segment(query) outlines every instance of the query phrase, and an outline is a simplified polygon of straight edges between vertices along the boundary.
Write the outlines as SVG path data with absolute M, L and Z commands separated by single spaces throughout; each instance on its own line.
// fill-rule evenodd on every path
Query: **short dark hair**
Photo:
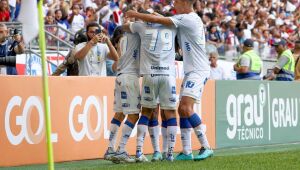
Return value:
M 60 11 L 61 12 L 63 11 L 60 9 L 56 9 L 55 12 L 55 14 Z
M 86 27 L 86 31 L 88 32 L 90 27 L 98 27 L 98 29 L 100 29 L 101 31 L 101 29 L 99 24 L 95 22 L 91 22 L 93 23 L 89 23 Z

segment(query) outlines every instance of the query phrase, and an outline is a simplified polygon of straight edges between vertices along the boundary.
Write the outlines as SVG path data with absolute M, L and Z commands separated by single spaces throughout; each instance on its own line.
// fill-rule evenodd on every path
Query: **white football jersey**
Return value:
M 139 74 L 139 70 L 140 50 L 140 38 L 138 34 L 126 33 L 123 36 L 120 41 L 121 55 L 117 68 L 117 74 L 125 74 L 123 73 L 130 74 Z
M 149 74 L 162 74 L 175 75 L 175 47 L 174 43 L 177 30 L 175 27 L 167 27 L 160 24 L 147 23 L 139 22 L 135 22 L 130 25 L 131 32 L 139 34 L 141 40 L 140 67 L 140 74 L 144 75 Z
M 205 46 L 205 31 L 203 23 L 201 19 L 196 13 L 192 12 L 193 13 L 176 15 L 171 17 L 170 18 L 174 24 L 179 30 L 177 37 L 178 37 L 178 42 L 183 52 L 183 60 L 184 70 L 185 74 L 190 72 L 201 71 L 209 71 L 210 69 L 208 57 L 206 53 Z

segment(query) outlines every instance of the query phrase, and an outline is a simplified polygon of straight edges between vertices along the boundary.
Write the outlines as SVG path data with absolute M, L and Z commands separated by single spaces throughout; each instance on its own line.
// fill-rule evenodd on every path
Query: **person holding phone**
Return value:
M 78 44 L 75 48 L 75 58 L 78 59 L 79 63 L 79 76 L 103 76 L 103 77 L 107 76 L 106 69 L 106 59 L 108 58 L 118 62 L 119 56 L 115 48 L 108 37 L 105 34 L 101 33 L 100 25 L 96 23 L 91 23 L 87 25 L 86 30 L 87 37 L 88 41 Z

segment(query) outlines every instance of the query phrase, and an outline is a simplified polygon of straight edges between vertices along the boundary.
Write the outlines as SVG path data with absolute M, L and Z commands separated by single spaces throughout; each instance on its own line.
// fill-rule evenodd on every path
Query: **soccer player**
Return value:
M 142 96 L 141 95 L 142 114 L 138 123 L 136 162 L 145 162 L 149 160 L 144 156 L 143 151 L 144 138 L 149 125 L 149 121 L 153 111 L 157 106 L 157 99 L 159 98 L 160 107 L 164 110 L 167 121 L 168 149 L 168 154 L 166 160 L 173 161 L 173 151 L 175 144 L 177 128 L 176 113 L 176 87 L 175 66 L 174 62 L 175 58 L 175 52 L 174 41 L 177 31 L 175 27 L 167 27 L 160 24 L 156 24 L 139 22 L 131 23 L 128 29 L 133 33 L 138 33 L 141 39 L 140 70 L 140 74 L 143 75 Z
M 140 96 L 139 73 L 139 69 L 140 39 L 138 34 L 126 33 L 121 39 L 122 34 L 116 35 L 116 39 L 120 38 L 118 46 L 118 50 L 121 54 L 120 60 L 118 61 L 117 70 L 117 76 L 115 84 L 115 92 L 114 107 L 115 115 L 111 122 L 109 144 L 109 146 L 104 157 L 107 160 L 111 160 L 115 162 L 135 162 L 135 159 L 130 158 L 127 153 L 125 149 L 126 144 L 133 130 L 135 125 L 139 118 L 140 108 Z M 118 146 L 118 150 L 114 153 L 114 147 L 116 142 L 117 132 L 120 125 L 124 118 L 123 114 L 128 116 L 123 127 L 122 132 L 122 136 Z
M 201 18 L 194 12 L 193 7 L 195 0 L 174 0 L 174 6 L 178 15 L 171 17 L 164 17 L 138 13 L 134 11 L 128 11 L 126 15 L 129 17 L 140 19 L 147 22 L 162 24 L 166 26 L 176 26 L 178 30 L 179 45 L 183 51 L 185 76 L 183 82 L 180 94 L 180 102 L 178 112 L 179 112 L 180 120 L 181 136 L 183 148 L 183 152 L 176 157 L 176 160 L 203 160 L 213 155 L 213 150 L 211 149 L 205 133 L 205 128 L 198 114 L 194 112 L 193 107 L 195 102 L 200 102 L 204 86 L 210 74 L 210 68 L 208 58 L 205 51 L 205 38 L 204 27 Z M 193 158 L 191 147 L 191 141 L 190 128 L 193 128 L 196 135 L 202 146 L 198 155 Z

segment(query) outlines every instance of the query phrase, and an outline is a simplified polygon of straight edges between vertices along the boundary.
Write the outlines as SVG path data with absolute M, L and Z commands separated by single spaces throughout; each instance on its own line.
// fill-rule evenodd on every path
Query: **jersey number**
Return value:
M 149 48 L 150 51 L 155 51 L 158 38 L 160 38 L 162 42 L 162 50 L 165 51 L 170 51 L 172 49 L 173 45 L 173 38 L 172 31 L 168 30 L 169 29 L 164 29 L 160 31 L 156 29 L 150 29 L 145 31 L 145 34 L 152 37 L 151 40 Z M 160 37 L 159 35 L 160 32 Z

